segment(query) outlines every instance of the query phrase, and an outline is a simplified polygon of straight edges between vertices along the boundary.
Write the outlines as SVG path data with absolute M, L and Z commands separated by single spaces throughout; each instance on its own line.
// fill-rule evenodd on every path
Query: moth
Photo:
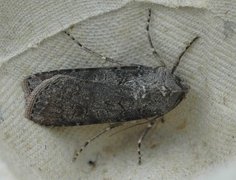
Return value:
M 82 148 L 75 154 L 75 159 L 90 142 L 109 130 L 127 121 L 152 118 L 147 121 L 148 126 L 139 139 L 138 144 L 139 164 L 141 164 L 141 153 L 140 149 L 142 140 L 154 124 L 156 119 L 163 116 L 177 106 L 182 101 L 189 89 L 188 85 L 178 77 L 174 73 L 184 53 L 188 50 L 190 46 L 198 37 L 195 37 L 180 55 L 172 69 L 170 71 L 165 65 L 158 67 L 150 67 L 141 65 L 137 65 L 110 67 L 88 68 L 68 69 L 43 72 L 31 75 L 24 79 L 23 84 L 26 100 L 26 106 L 25 117 L 39 124 L 49 126 L 64 126 L 87 125 L 109 123 L 108 127 L 86 142 Z M 111 58 L 105 57 L 89 49 L 76 40 L 68 31 L 64 33 L 82 48 L 90 53 L 97 55 L 103 59 L 112 60 Z M 148 19 L 146 28 L 150 45 L 153 50 L 153 54 L 157 54 L 152 42 L 149 31 L 149 27 L 151 16 L 151 9 L 149 9 Z

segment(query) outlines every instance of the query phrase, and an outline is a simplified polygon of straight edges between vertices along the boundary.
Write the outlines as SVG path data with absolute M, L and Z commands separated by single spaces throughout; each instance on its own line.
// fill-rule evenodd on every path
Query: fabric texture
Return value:
M 236 0 L 202 0 L 198 1 L 190 0 L 169 0 L 133 1 L 129 0 L 111 1 L 102 0 L 80 1 L 33 1 L 1 0 L 0 13 L 0 106 L 0 158 L 8 164 L 11 171 L 20 179 L 115 179 L 190 179 L 204 174 L 208 169 L 230 163 L 236 155 L 236 12 Z M 73 153 L 88 139 L 107 126 L 103 125 L 72 127 L 51 128 L 38 125 L 24 117 L 25 103 L 24 95 L 21 84 L 23 79 L 28 75 L 39 72 L 60 69 L 112 66 L 116 63 L 107 62 L 83 50 L 62 32 L 69 28 L 72 35 L 85 46 L 103 55 L 121 61 L 123 65 L 138 64 L 153 66 L 159 66 L 161 60 L 170 68 L 189 42 L 196 36 L 200 37 L 184 56 L 177 70 L 176 74 L 187 82 L 191 89 L 184 101 L 175 109 L 165 116 L 165 123 L 155 127 L 145 139 L 142 145 L 143 163 L 140 167 L 137 163 L 137 141 L 146 125 L 138 126 L 113 135 L 113 131 L 99 138 L 88 146 L 76 162 L 72 162 Z M 148 14 L 148 7 L 152 9 L 150 31 L 154 45 L 161 58 L 154 58 L 148 41 L 146 29 Z M 89 165 L 88 161 L 96 161 L 96 167 Z M 128 126 L 124 126 L 117 129 L 119 131 Z

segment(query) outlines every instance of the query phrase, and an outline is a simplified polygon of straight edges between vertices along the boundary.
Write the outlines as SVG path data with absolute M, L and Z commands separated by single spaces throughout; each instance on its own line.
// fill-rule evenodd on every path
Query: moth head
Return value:
M 159 87 L 161 87 L 160 92 L 161 92 L 163 96 L 170 96 L 174 94 L 179 94 L 184 97 L 187 92 L 188 92 L 190 87 L 180 78 L 172 73 L 171 72 L 171 71 L 166 68 L 162 67 L 162 69 L 160 69 L 161 84 L 163 84 Z M 181 99 L 182 101 L 182 98 Z

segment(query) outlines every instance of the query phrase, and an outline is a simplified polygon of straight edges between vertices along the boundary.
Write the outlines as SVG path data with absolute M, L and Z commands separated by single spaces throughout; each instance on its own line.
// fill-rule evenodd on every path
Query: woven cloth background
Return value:
M 198 1 L 190 0 L 162 0 L 142 1 L 120 0 L 108 1 L 104 0 L 78 1 L 32 1 L 28 0 L 20 1 L 15 0 L 7 1 L 1 0 L 0 13 L 0 149 L 0 158 L 8 164 L 12 172 L 20 179 L 157 179 L 189 179 L 204 174 L 208 169 L 228 163 L 236 156 L 236 30 L 236 0 L 202 0 Z M 166 115 L 166 122 L 154 128 L 145 140 L 142 147 L 143 157 L 143 164 L 138 167 L 136 147 L 138 138 L 145 126 L 136 127 L 110 137 L 111 133 L 98 139 L 85 150 L 76 162 L 71 162 L 74 151 L 80 147 L 83 142 L 106 126 L 102 125 L 82 127 L 73 127 L 51 128 L 40 126 L 24 118 L 25 100 L 21 85 L 22 80 L 28 75 L 39 72 L 67 68 L 98 67 L 116 65 L 109 62 L 105 62 L 81 49 L 61 31 L 73 26 L 70 31 L 81 43 L 97 52 L 120 61 L 124 64 L 142 64 L 152 66 L 158 66 L 162 60 L 171 68 L 177 57 L 184 49 L 187 43 L 198 34 L 200 38 L 183 58 L 176 73 L 190 85 L 191 89 L 185 100 L 175 109 Z M 145 29 L 149 7 L 153 8 L 150 30 L 155 46 L 160 56 L 157 60 L 152 54 Z M 97 167 L 92 167 L 87 164 L 91 160 L 97 160 Z

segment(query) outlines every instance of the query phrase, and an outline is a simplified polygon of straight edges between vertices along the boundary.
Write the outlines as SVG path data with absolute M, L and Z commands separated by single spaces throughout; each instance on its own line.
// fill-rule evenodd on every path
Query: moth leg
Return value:
M 146 128 L 141 135 L 138 141 L 138 150 L 137 148 L 138 154 L 138 164 L 141 165 L 141 156 L 142 158 L 141 149 L 141 144 L 143 140 L 148 133 L 153 127 L 153 126 L 157 124 L 157 120 L 157 117 L 155 117 L 151 119 L 148 123 Z M 160 120 L 161 121 L 158 121 L 159 122 L 164 122 L 164 118 L 162 116 Z
M 161 62 L 161 66 L 166 66 L 164 62 L 161 60 L 160 61 L 160 57 L 159 55 L 154 47 L 150 33 L 150 26 L 151 18 L 151 14 L 152 12 L 150 7 L 148 10 L 148 16 L 146 29 L 149 43 L 152 50 L 152 53 L 155 57 L 156 58 Z
M 142 141 L 149 131 L 151 130 L 155 123 L 155 121 L 150 121 L 152 122 L 149 122 L 146 128 L 141 135 L 138 141 L 138 151 L 137 149 L 138 153 L 138 164 L 141 165 L 141 156 L 142 158 L 141 149 L 141 145 Z
M 183 56 L 194 42 L 200 37 L 196 36 L 197 37 L 193 38 L 193 40 L 186 46 L 184 51 L 180 54 L 171 71 L 171 72 L 173 75 L 180 62 L 182 57 L 183 57 Z
M 93 141 L 99 137 L 112 129 L 122 125 L 122 123 L 117 123 L 119 124 L 115 123 L 117 124 L 111 124 L 107 127 L 101 131 L 93 137 L 86 141 L 82 147 L 81 147 L 79 151 L 76 151 L 74 157 L 73 156 L 73 161 L 75 161 L 78 157 L 79 155 L 87 146 L 88 145 Z
M 120 61 L 115 60 L 109 57 L 104 56 L 88 48 L 83 45 L 77 40 L 76 40 L 74 36 L 71 35 L 68 31 L 64 31 L 65 34 L 71 38 L 71 40 L 72 40 L 79 46 L 84 50 L 89 53 L 94 55 L 105 61 L 107 61 L 118 64 L 118 65 L 122 65 Z

